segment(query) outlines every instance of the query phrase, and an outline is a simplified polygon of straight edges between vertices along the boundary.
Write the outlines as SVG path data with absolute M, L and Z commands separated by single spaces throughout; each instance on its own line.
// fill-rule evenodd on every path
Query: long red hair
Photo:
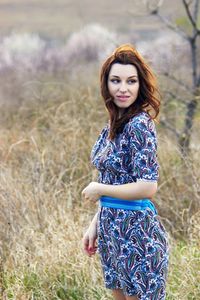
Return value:
M 158 90 L 157 85 L 156 78 L 153 72 L 145 60 L 133 46 L 129 44 L 125 44 L 115 49 L 115 50 L 105 61 L 102 66 L 100 73 L 101 94 L 103 98 L 110 117 L 110 127 L 109 138 L 112 139 L 120 132 L 122 131 L 124 126 L 128 121 L 132 117 L 143 111 L 145 111 L 149 114 L 152 119 L 156 119 L 159 113 L 160 99 L 160 94 Z M 138 74 L 139 82 L 139 89 L 138 96 L 134 103 L 132 104 L 126 109 L 124 114 L 118 119 L 119 112 L 119 108 L 115 104 L 112 97 L 109 92 L 108 87 L 108 78 L 111 67 L 114 63 L 127 64 L 131 64 L 135 66 L 137 70 Z

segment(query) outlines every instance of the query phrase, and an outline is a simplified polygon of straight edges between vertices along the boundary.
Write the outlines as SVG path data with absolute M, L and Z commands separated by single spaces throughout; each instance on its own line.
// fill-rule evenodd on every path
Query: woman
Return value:
M 99 208 L 83 238 L 84 251 L 90 256 L 95 254 L 97 248 L 100 256 L 106 288 L 112 289 L 114 300 L 134 300 L 138 299 L 145 300 L 163 300 L 166 296 L 166 284 L 168 265 L 169 251 L 167 234 L 160 220 L 153 202 L 151 201 L 157 190 L 158 171 L 156 130 L 153 119 L 158 115 L 160 102 L 155 77 L 152 71 L 144 59 L 132 45 L 126 44 L 117 48 L 105 61 L 101 70 L 101 92 L 110 117 L 109 123 L 103 128 L 91 152 L 91 162 L 99 171 L 98 182 L 92 182 L 81 192 L 84 198 L 93 201 L 99 200 Z

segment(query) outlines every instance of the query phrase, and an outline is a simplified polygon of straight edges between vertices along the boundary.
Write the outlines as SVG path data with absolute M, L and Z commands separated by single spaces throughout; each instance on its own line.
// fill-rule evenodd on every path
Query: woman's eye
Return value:
M 132 79 L 127 81 L 129 85 L 130 84 L 133 84 L 137 82 L 137 80 Z M 121 81 L 118 79 L 111 79 L 110 81 L 113 83 L 118 83 Z
M 119 83 L 119 80 L 117 79 L 111 79 L 110 81 L 114 83 Z
M 132 84 L 137 82 L 137 80 L 129 80 L 128 83 Z

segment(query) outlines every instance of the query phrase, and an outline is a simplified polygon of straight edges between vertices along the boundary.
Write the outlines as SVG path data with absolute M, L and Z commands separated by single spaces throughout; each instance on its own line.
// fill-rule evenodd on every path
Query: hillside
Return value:
M 47 38 L 65 38 L 71 32 L 79 29 L 86 24 L 96 22 L 112 30 L 122 33 L 140 31 L 155 31 L 161 26 L 155 17 L 147 17 L 143 1 L 132 0 L 127 0 L 122 4 L 121 0 L 100 1 L 86 0 L 82 1 L 74 0 L 59 0 L 55 1 L 45 0 L 44 1 L 32 0 L 27 1 L 23 0 L 2 0 L 0 4 L 0 29 L 1 35 L 7 35 L 13 30 L 19 32 L 23 31 L 34 32 L 38 32 L 41 36 L 45 36 Z M 180 0 L 176 1 L 169 0 L 171 1 L 164 1 L 162 11 L 166 15 L 177 17 L 181 13 L 182 5 Z

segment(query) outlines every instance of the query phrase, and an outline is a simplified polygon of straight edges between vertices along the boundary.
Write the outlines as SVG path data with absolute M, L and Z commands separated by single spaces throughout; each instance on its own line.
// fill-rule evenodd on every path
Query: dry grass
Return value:
M 89 258 L 84 255 L 81 246 L 81 238 L 96 209 L 96 204 L 84 203 L 81 198 L 81 190 L 92 180 L 96 180 L 97 173 L 89 163 L 90 150 L 99 132 L 107 120 L 106 114 L 102 103 L 98 97 L 97 81 L 94 77 L 89 87 L 85 84 L 68 82 L 65 86 L 54 85 L 54 97 L 50 98 L 51 84 L 45 86 L 46 92 L 31 101 L 23 103 L 17 112 L 9 112 L 5 115 L 0 131 L 1 181 L 0 179 L 1 199 L 0 224 L 1 258 L 0 279 L 2 299 L 38 299 L 53 300 L 57 299 L 78 300 L 111 299 L 110 292 L 104 289 L 99 261 L 97 257 Z M 178 149 L 162 129 L 158 127 L 159 135 L 159 159 L 161 166 L 161 174 L 159 191 L 154 200 L 157 205 L 164 224 L 170 234 L 171 248 L 171 265 L 169 274 L 168 293 L 168 300 L 198 299 L 200 295 L 198 284 L 200 280 L 199 233 L 200 226 L 199 201 L 199 162 L 198 155 L 194 153 L 190 159 L 181 160 Z

